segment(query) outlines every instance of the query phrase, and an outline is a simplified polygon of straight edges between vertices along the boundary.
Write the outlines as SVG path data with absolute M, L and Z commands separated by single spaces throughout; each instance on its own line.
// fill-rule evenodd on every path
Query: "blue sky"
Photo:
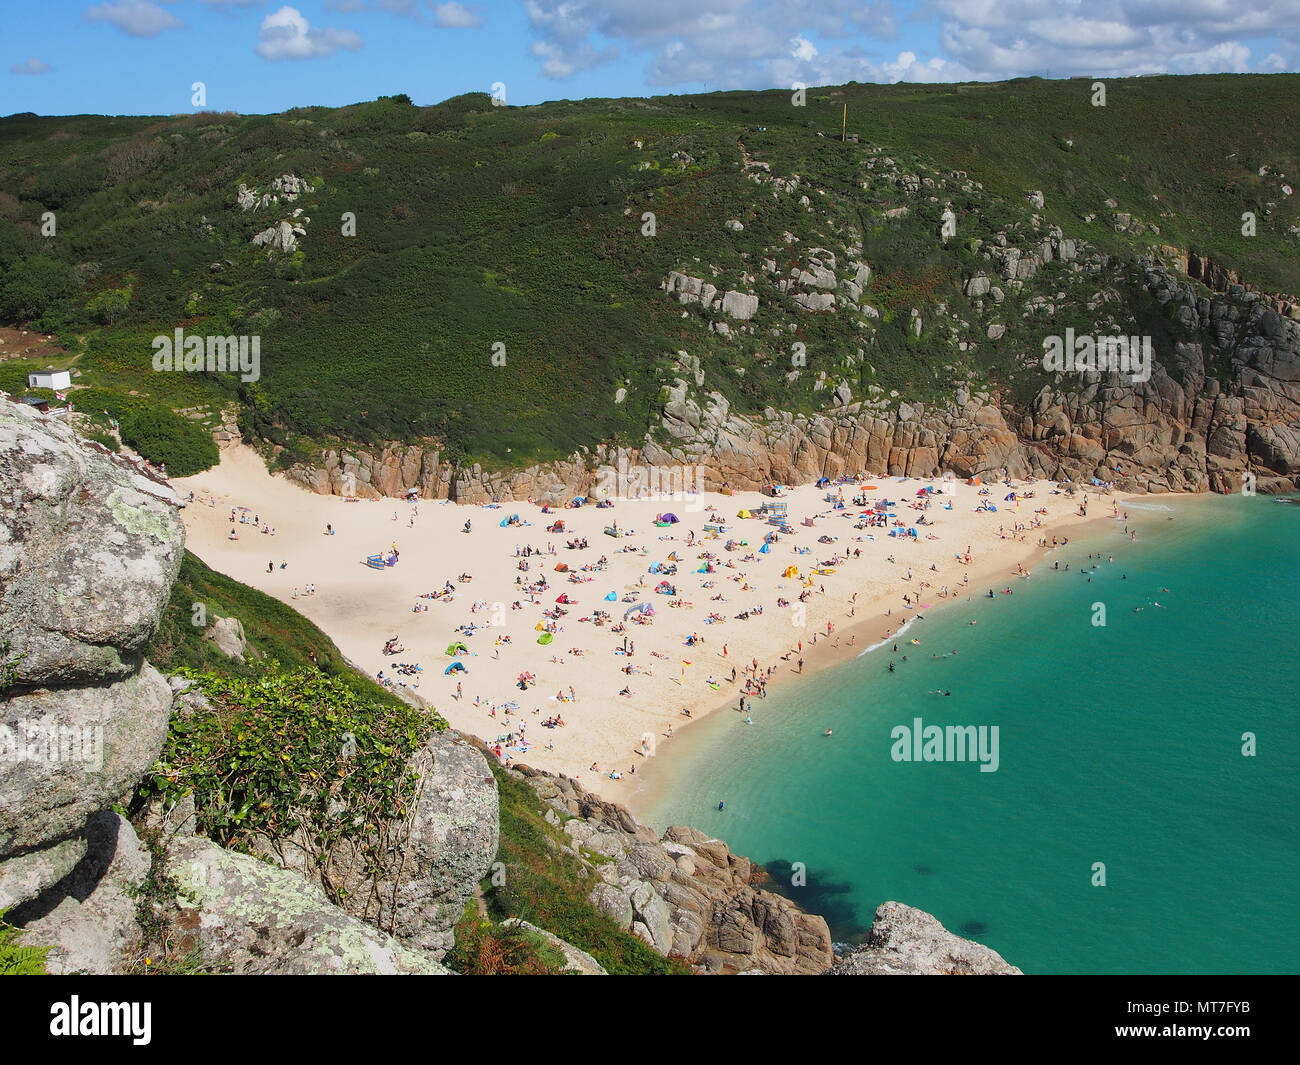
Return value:
M 266 113 L 304 104 L 334 106 L 404 91 L 421 105 L 504 82 L 507 104 L 527 104 L 549 99 L 639 95 L 845 82 L 994 80 L 1025 75 L 1102 77 L 1149 73 L 1271 72 L 1300 70 L 1300 0 L 790 0 L 292 0 L 8 0 L 0 55 L 0 112 L 170 114 L 203 109 Z M 205 84 L 206 106 L 192 105 L 191 85 Z

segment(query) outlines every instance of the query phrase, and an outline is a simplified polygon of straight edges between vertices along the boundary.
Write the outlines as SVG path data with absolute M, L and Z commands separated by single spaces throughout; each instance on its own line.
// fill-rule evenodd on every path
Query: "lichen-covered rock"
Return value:
M 136 920 L 137 892 L 149 873 L 151 858 L 147 849 L 141 844 L 130 822 L 109 810 L 90 817 L 85 830 L 86 853 L 65 878 L 37 898 L 10 912 L 7 919 L 24 930 L 22 943 L 52 947 L 46 959 L 46 969 L 53 974 L 85 973 L 110 974 L 126 972 L 132 951 L 139 945 L 141 934 Z
M 840 960 L 829 971 L 829 975 L 1022 975 L 1021 970 L 1009 964 L 992 949 L 954 935 L 929 913 L 890 900 L 877 908 L 872 927 L 863 945 Z
M 433 958 L 331 905 L 323 890 L 292 871 L 278 868 L 251 856 L 227 851 L 200 837 L 177 837 L 169 852 L 167 867 L 178 886 L 179 925 L 187 931 L 205 964 L 218 971 L 236 974 L 446 974 L 446 970 Z
M 12 745 L 25 753 L 12 759 L 3 751 L 5 771 L 0 774 L 0 859 L 80 832 L 89 816 L 128 798 L 145 771 L 153 764 L 165 742 L 173 695 L 165 679 L 148 663 L 131 676 L 91 687 L 38 689 L 0 701 L 0 747 Z
M 262 843 L 258 853 L 318 883 L 324 875 L 334 885 L 347 912 L 395 935 L 400 941 L 440 958 L 454 945 L 453 929 L 480 880 L 487 874 L 498 852 L 499 816 L 497 784 L 482 752 L 452 732 L 433 734 L 412 761 L 420 777 L 419 791 L 407 822 L 387 826 L 389 845 L 387 859 L 377 871 L 372 870 L 360 845 L 337 844 L 327 871 L 317 867 L 314 849 L 292 836 Z
M 26 900 L 34 898 L 67 876 L 85 855 L 88 846 L 85 837 L 78 834 L 43 848 L 26 851 L 0 863 L 0 911 L 6 910 Z
M 183 556 L 184 535 L 173 490 L 127 461 L 77 437 L 65 424 L 19 405 L 0 401 L 0 631 L 10 643 L 10 658 L 16 658 L 18 686 L 64 686 L 107 682 L 133 674 L 139 667 L 139 655 L 156 629 Z

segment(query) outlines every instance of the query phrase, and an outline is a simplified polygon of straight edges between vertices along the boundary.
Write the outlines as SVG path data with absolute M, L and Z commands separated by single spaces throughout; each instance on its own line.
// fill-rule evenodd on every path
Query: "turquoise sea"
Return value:
M 880 901 L 897 900 L 931 912 L 953 931 L 985 943 L 1029 973 L 1295 973 L 1300 967 L 1300 509 L 1264 498 L 1152 499 L 1127 508 L 1136 544 L 1108 521 L 1036 565 L 1031 581 L 1013 581 L 1014 594 L 944 606 L 914 624 L 896 655 L 887 646 L 827 672 L 782 686 L 755 709 L 753 727 L 726 710 L 685 730 L 649 771 L 632 806 L 658 829 L 682 822 L 715 833 L 774 873 L 788 895 L 827 918 L 837 941 L 857 941 Z M 919 717 L 925 724 L 999 726 L 999 768 L 983 773 L 976 762 L 893 761 L 891 731 Z M 1106 605 L 1106 626 L 1093 625 L 1097 602 Z M 1088 582 L 1089 550 L 1104 556 Z M 1255 736 L 1255 755 L 1243 755 L 1246 732 Z M 1095 863 L 1104 863 L 1105 886 L 1096 885 Z

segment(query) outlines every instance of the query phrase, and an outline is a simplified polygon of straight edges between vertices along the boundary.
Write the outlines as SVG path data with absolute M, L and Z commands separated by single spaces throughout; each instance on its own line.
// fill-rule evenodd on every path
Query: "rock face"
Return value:
M 136 924 L 137 890 L 147 877 L 152 860 L 147 849 L 141 844 L 130 822 L 109 810 L 90 817 L 85 830 L 86 851 L 83 859 L 44 896 L 12 911 L 7 918 L 25 929 L 24 942 L 52 946 L 46 961 L 47 970 L 55 975 L 82 972 L 101 974 L 121 971 L 125 957 L 139 946 L 140 934 Z
M 182 928 L 188 930 L 202 958 L 218 971 L 239 974 L 446 974 L 446 970 L 426 955 L 403 946 L 399 941 L 330 904 L 322 889 L 289 870 L 279 869 L 253 857 L 225 850 L 200 837 L 180 837 L 170 847 L 168 866 L 178 885 Z
M 0 620 L 15 678 L 0 706 L 0 741 L 6 769 L 0 776 L 0 896 L 12 902 L 32 897 L 69 873 L 84 853 L 86 818 L 127 797 L 163 746 L 171 703 L 169 686 L 140 654 L 156 628 L 183 554 L 183 532 L 171 490 L 128 462 L 76 437 L 67 426 L 21 406 L 0 402 Z
M 993 950 L 957 936 L 946 930 L 939 921 L 927 913 L 891 900 L 877 908 L 872 927 L 863 945 L 842 958 L 829 971 L 829 975 L 1023 975 L 1021 970 L 1009 964 Z
M 7 401 L 0 404 L 0 631 L 11 644 L 10 657 L 18 656 L 16 685 L 58 687 L 105 683 L 135 675 L 140 667 L 140 653 L 154 633 L 182 559 L 184 539 L 176 511 L 179 502 L 170 488 L 99 446 L 82 440 L 61 422 Z
M 481 751 L 452 733 L 435 734 L 414 758 L 422 779 L 410 819 L 403 825 L 388 826 L 388 860 L 378 872 L 371 871 L 360 847 L 339 845 L 327 871 L 314 865 L 313 851 L 294 838 L 266 841 L 261 851 L 266 858 L 319 882 L 323 872 L 343 897 L 340 906 L 350 914 L 394 935 L 400 942 L 441 959 L 453 945 L 452 930 L 479 881 L 488 873 L 497 853 L 499 832 L 497 784 Z
M 745 857 L 732 854 L 726 844 L 692 828 L 671 827 L 660 840 L 650 828 L 638 824 L 626 808 L 599 799 L 570 779 L 519 767 L 531 787 L 561 816 L 575 855 L 598 854 L 614 860 L 590 864 L 595 882 L 590 900 L 623 930 L 632 932 L 661 954 L 683 957 L 702 973 L 759 972 L 777 974 L 812 974 L 824 972 L 833 960 L 829 930 L 823 918 L 807 914 L 785 898 L 761 887 L 766 875 Z
M 1044 375 L 1039 394 L 1020 404 L 987 390 L 957 389 L 953 400 L 937 407 L 874 396 L 847 404 L 837 390 L 835 405 L 811 416 L 767 409 L 760 415 L 738 415 L 714 393 L 699 397 L 690 387 L 704 388 L 701 373 L 666 383 L 661 419 L 639 448 L 597 448 L 557 463 L 504 473 L 450 466 L 436 449 L 394 445 L 377 451 L 325 451 L 316 467 L 294 466 L 288 476 L 317 492 L 361 496 L 417 494 L 471 503 L 525 499 L 554 503 L 594 493 L 610 469 L 635 467 L 697 467 L 700 489 L 756 489 L 769 482 L 802 483 L 844 472 L 923 476 L 945 469 L 962 476 L 993 474 L 1116 482 L 1124 491 L 1236 492 L 1250 473 L 1261 491 L 1284 491 L 1300 483 L 1300 307 L 1288 297 L 1265 296 L 1245 288 L 1223 270 L 1193 256 L 1186 279 L 1151 260 L 1137 260 L 1125 277 L 1171 324 L 1145 383 L 1096 372 Z M 1042 263 L 1057 260 L 1079 266 L 1077 241 L 1055 236 L 1032 251 L 993 246 L 994 265 L 1011 286 L 1032 277 Z M 805 310 L 833 311 L 838 297 L 818 286 L 833 275 L 834 261 L 823 253 L 781 282 L 813 289 L 792 294 Z M 704 280 L 673 272 L 663 286 L 681 302 L 725 306 L 728 297 Z M 966 282 L 966 295 L 994 307 L 1005 295 L 984 272 Z M 1005 322 L 986 322 L 978 332 L 985 340 L 1003 340 Z M 1208 296 L 1194 282 L 1201 279 L 1218 294 Z
M 242 623 L 236 617 L 217 618 L 205 632 L 205 637 L 212 640 L 221 651 L 229 657 L 241 662 L 244 660 L 244 653 L 246 646 L 246 639 Z

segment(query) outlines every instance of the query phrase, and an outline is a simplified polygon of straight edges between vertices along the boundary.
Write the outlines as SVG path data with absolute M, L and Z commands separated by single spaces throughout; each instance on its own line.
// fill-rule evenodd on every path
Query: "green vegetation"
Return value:
M 26 654 L 13 654 L 9 639 L 2 639 L 0 643 L 0 697 L 5 696 L 16 681 L 18 664 Z
M 208 971 L 194 942 L 194 932 L 181 927 L 178 910 L 181 887 L 178 881 L 166 872 L 165 854 L 156 832 L 144 831 L 140 837 L 150 851 L 151 861 L 146 877 L 132 895 L 136 900 L 136 922 L 141 932 L 140 945 L 128 961 L 124 971 L 131 975 L 203 975 Z
M 1026 79 L 994 84 L 827 86 L 796 108 L 785 90 L 494 107 L 484 93 L 417 108 L 402 94 L 338 109 L 300 108 L 280 115 L 46 119 L 23 114 L 0 121 L 0 318 L 54 332 L 76 358 L 81 383 L 178 409 L 239 404 L 248 436 L 283 449 L 283 466 L 331 441 L 439 440 L 448 459 L 505 467 L 566 455 L 581 446 L 639 441 L 655 419 L 678 349 L 700 357 L 705 391 L 719 390 L 739 413 L 823 408 L 830 390 L 814 390 L 818 371 L 915 399 L 945 397 L 959 376 L 1032 394 L 1033 327 L 1020 325 L 1026 299 L 1056 293 L 1063 279 L 1045 270 L 1002 308 L 1008 334 L 968 356 L 958 352 L 949 325 L 970 312 L 960 285 L 981 263 L 971 239 L 1028 236 L 1027 189 L 1045 192 L 1042 221 L 1126 261 L 1164 245 L 1206 253 L 1267 291 L 1300 293 L 1300 199 L 1280 189 L 1300 173 L 1291 124 L 1300 76 L 1221 75 L 1107 80 L 1107 107 L 1092 107 L 1090 81 Z M 847 315 L 798 311 L 760 264 L 771 256 L 784 276 L 813 244 L 857 248 L 874 273 L 865 297 L 881 314 L 864 330 Z M 189 334 L 261 336 L 262 379 L 244 385 L 232 373 L 153 373 L 151 338 L 180 326 Z M 761 296 L 753 332 L 720 337 L 658 288 L 671 269 L 707 277 L 713 266 L 717 283 Z M 213 459 L 174 429 L 145 418 L 132 435 L 174 474 Z M 251 236 L 300 209 L 311 220 L 292 254 L 253 246 Z M 260 198 L 286 172 L 308 182 L 299 197 L 242 211 L 235 199 L 241 182 Z M 798 176 L 811 205 L 749 180 L 745 154 L 785 180 Z M 882 159 L 936 184 L 905 195 Z M 949 200 L 958 218 L 958 240 L 938 243 L 939 212 Z M 789 381 L 788 345 L 806 345 L 810 370 Z M 861 144 L 837 141 L 842 105 Z M 58 237 L 40 236 L 41 212 L 57 212 Z M 1256 213 L 1258 235 L 1241 236 L 1244 211 Z M 1116 231 L 1114 213 L 1130 214 L 1142 227 Z M 1070 291 L 1064 311 L 1083 315 L 1081 295 Z M 908 331 L 914 306 L 925 325 L 919 338 Z M 655 214 L 655 236 L 641 236 L 644 213 Z M 495 343 L 505 345 L 506 366 L 492 364 Z M 345 235 L 344 213 L 355 214 L 355 235 Z
M 482 885 L 491 920 L 485 923 L 470 908 L 456 931 L 458 947 L 465 932 L 464 954 L 457 957 L 458 963 L 467 966 L 461 971 L 472 972 L 477 964 L 495 965 L 497 959 L 512 958 L 512 948 L 525 955 L 498 922 L 516 916 L 548 931 L 593 956 L 610 974 L 689 974 L 689 966 L 679 959 L 663 958 L 640 939 L 620 930 L 610 919 L 597 911 L 587 898 L 593 882 L 575 857 L 558 849 L 568 838 L 545 821 L 540 798 L 527 785 L 511 776 L 493 759 L 488 759 L 498 783 L 500 802 L 500 841 L 497 861 L 505 866 L 503 878 L 487 877 Z
M 104 388 L 89 388 L 76 392 L 72 398 L 80 410 L 100 412 L 117 421 L 121 440 L 155 465 L 164 466 L 169 476 L 181 477 L 193 475 L 216 464 L 219 457 L 218 450 L 209 430 L 202 425 L 181 416 L 165 406 L 139 397 L 121 395 Z
M 464 915 L 454 930 L 455 946 L 443 961 L 450 969 L 463 975 L 545 975 L 563 973 L 566 964 L 563 953 L 546 939 L 517 925 L 503 925 L 479 916 L 475 901 L 471 900 L 466 907 Z
M 21 946 L 15 942 L 21 931 L 3 921 L 7 910 L 0 910 L 0 976 L 19 975 L 46 975 L 45 960 L 50 948 L 38 946 Z
M 276 660 L 283 671 L 314 669 L 348 687 L 359 699 L 393 706 L 404 705 L 398 697 L 351 667 L 333 641 L 310 621 L 285 603 L 213 570 L 187 551 L 152 643 L 146 652 L 151 662 L 164 671 L 182 668 L 245 678 L 256 676 L 258 660 Z M 244 666 L 230 659 L 203 633 L 219 617 L 235 617 L 242 623 L 247 643 L 246 656 L 250 663 Z
M 168 806 L 185 795 L 194 798 L 198 830 L 222 846 L 255 853 L 257 838 L 299 837 L 324 871 L 336 845 L 345 840 L 357 842 L 375 867 L 381 863 L 387 841 L 386 825 L 405 816 L 419 780 L 409 761 L 431 732 L 445 730 L 446 723 L 416 708 L 364 699 L 343 681 L 312 670 L 281 671 L 273 661 L 252 679 L 178 670 L 198 684 L 211 707 L 180 712 L 173 719 L 166 747 L 141 790 L 141 799 L 159 795 Z

